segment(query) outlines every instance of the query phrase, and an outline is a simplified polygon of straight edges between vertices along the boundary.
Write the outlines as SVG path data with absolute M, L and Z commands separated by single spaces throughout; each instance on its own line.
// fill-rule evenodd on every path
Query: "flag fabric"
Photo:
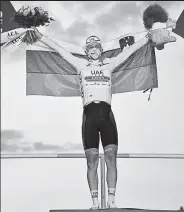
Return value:
M 158 87 L 156 61 L 154 48 L 148 42 L 135 52 L 135 43 L 140 41 L 141 37 L 145 36 L 146 32 L 129 34 L 113 40 L 103 44 L 104 51 L 100 59 L 101 60 L 112 58 L 116 56 L 123 51 L 124 51 L 131 56 L 122 62 L 113 72 L 112 77 L 112 94 L 119 93 L 145 90 Z M 57 53 L 42 44 L 38 42 L 36 45 L 31 46 L 29 50 L 26 51 L 26 69 L 27 73 L 26 80 L 26 94 L 29 95 L 64 96 L 80 96 L 80 87 L 77 72 L 73 66 L 66 61 Z M 71 52 L 74 56 L 86 59 L 86 56 L 82 48 L 59 41 L 55 41 L 61 46 Z

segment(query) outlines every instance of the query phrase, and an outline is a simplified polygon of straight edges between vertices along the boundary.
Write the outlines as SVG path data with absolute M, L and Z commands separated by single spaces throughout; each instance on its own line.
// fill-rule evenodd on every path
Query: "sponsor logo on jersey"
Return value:
M 94 76 L 104 76 L 103 70 L 91 70 L 91 75 Z
M 109 82 L 110 81 L 110 77 L 104 76 L 89 76 L 85 77 L 85 80 L 88 82 L 96 81 L 105 82 Z
M 91 76 L 87 76 L 85 77 L 85 81 L 90 82 L 98 81 L 99 82 L 109 82 L 110 81 L 110 77 L 106 76 L 104 76 L 104 74 L 103 70 L 91 70 Z

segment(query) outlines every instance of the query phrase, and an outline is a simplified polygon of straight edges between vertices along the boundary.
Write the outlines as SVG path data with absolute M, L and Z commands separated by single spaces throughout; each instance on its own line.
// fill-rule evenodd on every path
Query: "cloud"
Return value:
M 75 35 L 76 37 L 81 36 L 87 35 L 86 34 L 87 30 L 90 26 L 89 25 L 86 21 L 82 20 L 78 21 L 77 21 L 73 23 L 71 27 L 67 30 L 68 35 L 73 36 Z
M 71 143 L 69 142 L 65 143 L 62 145 L 44 144 L 43 142 L 35 142 L 31 143 L 29 142 L 11 143 L 2 142 L 1 145 L 1 151 L 4 152 L 9 152 L 14 153 L 19 152 L 30 152 L 28 153 L 35 152 L 62 152 L 73 151 L 82 150 L 82 145 L 77 143 Z
M 9 140 L 12 140 L 19 139 L 23 138 L 23 133 L 21 131 L 11 130 L 4 130 L 2 131 L 1 132 L 1 141 L 5 142 Z
M 56 18 L 54 22 L 53 20 L 49 25 L 50 26 L 45 27 L 47 26 L 41 27 L 40 26 L 39 31 L 45 35 L 49 36 L 50 37 L 54 37 L 55 39 L 64 40 L 65 40 L 66 34 L 65 35 L 65 30 L 63 28 L 60 20 L 56 20 Z M 51 17 L 53 17 L 52 14 Z
M 135 2 L 130 2 L 126 4 L 121 2 L 119 2 L 115 4 L 109 12 L 100 16 L 95 20 L 95 24 L 99 26 L 99 27 L 103 27 L 105 29 L 111 29 L 116 30 L 115 29 L 121 25 L 125 25 L 127 22 L 128 17 L 136 17 L 140 15 L 140 11 L 138 7 L 137 8 Z
M 62 6 L 66 9 L 71 10 L 69 11 L 74 10 L 76 10 L 76 8 L 80 8 L 80 12 L 82 13 L 85 12 L 89 13 L 103 9 L 105 9 L 103 8 L 111 2 L 105 1 L 77 1 L 73 2 L 69 1 L 62 1 L 60 2 Z
M 65 37 L 65 41 L 75 44 L 79 44 L 80 43 L 84 44 L 84 39 L 89 36 L 87 35 L 90 33 L 87 33 L 93 29 L 93 25 L 88 23 L 87 21 L 83 20 L 78 20 L 76 21 L 66 30 L 64 35 Z
M 92 12 L 97 11 L 102 9 L 103 10 L 105 6 L 109 4 L 111 2 L 105 1 L 82 1 L 81 4 L 82 2 L 82 6 L 84 10 L 88 12 Z
M 143 30 L 142 18 L 142 14 L 140 11 L 141 4 L 140 3 L 138 7 L 135 2 L 118 2 L 112 6 L 107 13 L 99 15 L 95 20 L 94 24 L 101 32 L 101 39 L 105 41 L 109 40 L 127 33 L 139 31 Z
M 4 130 L 2 131 L 1 132 L 1 151 L 4 152 L 14 152 L 12 153 L 21 152 L 35 152 L 40 151 L 59 152 L 77 150 L 82 150 L 82 145 L 79 143 L 66 142 L 61 145 L 47 144 L 42 143 L 44 142 L 27 142 L 26 139 L 21 131 L 13 130 Z
M 5 151 L 5 150 L 7 151 L 14 152 L 18 150 L 18 144 L 23 137 L 24 137 L 22 132 L 21 131 L 11 130 L 5 130 L 1 131 L 1 151 Z
M 80 150 L 82 149 L 82 145 L 81 144 L 77 144 L 69 142 L 67 142 L 62 145 L 61 145 L 45 144 L 41 142 L 37 142 L 33 144 L 34 148 L 33 146 L 34 151 L 51 151 L 49 150 L 54 151 L 63 151 L 76 150 Z

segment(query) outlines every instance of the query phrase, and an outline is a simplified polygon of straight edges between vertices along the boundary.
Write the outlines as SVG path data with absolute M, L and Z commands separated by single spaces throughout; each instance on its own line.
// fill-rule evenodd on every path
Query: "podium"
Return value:
M 60 209 L 53 209 L 48 212 L 88 212 L 92 211 L 97 212 L 176 212 L 181 210 L 154 210 L 144 209 L 128 208 L 117 208 L 115 209 L 102 209 L 96 210 L 78 209 L 74 210 L 76 209 L 69 210 L 71 209 L 65 209 L 67 210 L 63 209 L 59 210 Z

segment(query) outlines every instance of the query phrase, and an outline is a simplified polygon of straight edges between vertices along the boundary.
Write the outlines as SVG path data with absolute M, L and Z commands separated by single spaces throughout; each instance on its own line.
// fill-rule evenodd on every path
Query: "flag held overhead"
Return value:
M 132 55 L 127 59 L 123 60 L 121 64 L 114 71 L 112 77 L 112 90 L 113 94 L 118 93 L 137 91 L 145 90 L 149 88 L 154 88 L 158 87 L 156 62 L 154 49 L 149 42 L 145 45 L 143 45 L 140 49 L 136 50 L 135 45 L 140 40 L 141 36 L 144 37 L 146 33 L 145 32 L 140 35 L 140 33 L 131 34 L 111 41 L 113 42 L 104 43 L 104 48 L 105 50 L 101 56 L 101 60 L 110 59 L 118 55 L 122 51 L 121 48 L 129 55 Z M 26 69 L 27 73 L 26 84 L 26 91 L 27 95 L 35 95 L 58 96 L 80 96 L 80 90 L 79 81 L 78 77 L 77 72 L 74 67 L 65 60 L 58 54 L 52 50 L 47 47 L 47 51 L 44 46 L 38 44 L 33 46 L 28 50 L 26 52 Z M 86 58 L 85 53 L 83 52 L 74 53 L 71 47 L 65 43 L 65 48 L 72 53 L 75 57 Z M 122 45 L 122 41 L 128 41 L 127 48 L 124 42 Z M 64 45 L 58 41 L 57 43 L 62 46 Z

